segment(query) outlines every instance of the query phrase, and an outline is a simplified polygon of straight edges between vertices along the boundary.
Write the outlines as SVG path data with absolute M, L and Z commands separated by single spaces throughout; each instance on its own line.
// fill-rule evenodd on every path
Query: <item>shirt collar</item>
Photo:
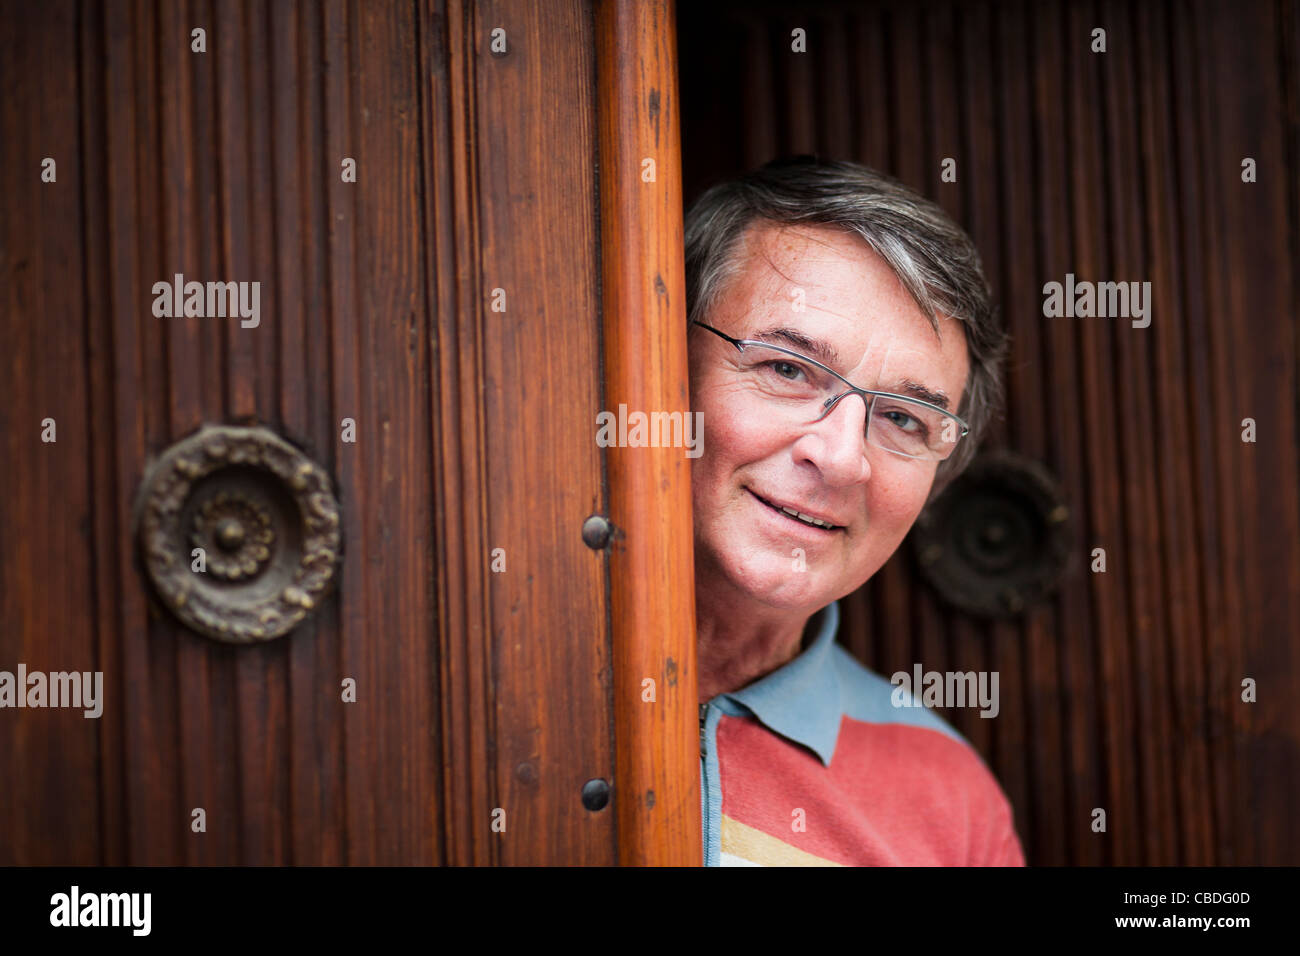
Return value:
M 769 729 L 814 751 L 825 766 L 829 765 L 836 746 L 842 715 L 840 688 L 833 653 L 839 618 L 838 602 L 832 602 L 823 611 L 819 631 L 811 644 L 787 664 L 740 690 L 723 695 L 745 706 Z

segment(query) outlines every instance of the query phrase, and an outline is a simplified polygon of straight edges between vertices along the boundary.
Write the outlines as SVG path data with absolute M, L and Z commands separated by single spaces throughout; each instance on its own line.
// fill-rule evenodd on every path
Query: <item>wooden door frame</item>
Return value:
M 608 516 L 615 529 L 609 550 L 614 687 L 615 754 L 618 857 L 622 865 L 701 865 L 702 857 L 690 460 L 681 448 L 613 448 L 607 448 Z M 674 0 L 597 0 L 595 5 L 600 192 L 605 410 L 682 413 L 684 433 L 689 408 L 680 135 Z

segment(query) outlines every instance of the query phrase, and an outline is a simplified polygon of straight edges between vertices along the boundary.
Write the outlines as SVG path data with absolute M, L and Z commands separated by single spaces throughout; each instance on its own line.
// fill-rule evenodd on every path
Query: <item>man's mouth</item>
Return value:
M 745 489 L 756 499 L 777 513 L 804 526 L 817 529 L 831 533 L 845 530 L 844 526 L 834 524 L 827 519 L 801 511 L 793 506 L 779 504 L 767 499 L 748 488 Z

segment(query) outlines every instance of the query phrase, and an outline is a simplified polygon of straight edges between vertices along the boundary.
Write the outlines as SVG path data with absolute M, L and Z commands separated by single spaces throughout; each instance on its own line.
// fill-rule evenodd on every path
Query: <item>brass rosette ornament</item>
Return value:
M 911 550 L 921 574 L 941 600 L 963 613 L 982 618 L 1014 618 L 1048 599 L 1057 591 L 1075 545 L 1069 511 L 1058 482 L 1041 463 L 1003 450 L 980 456 L 920 514 L 909 536 Z
M 159 598 L 181 623 L 198 633 L 223 642 L 243 644 L 272 640 L 290 631 L 326 598 L 333 587 L 340 554 L 340 525 L 338 505 L 326 471 L 268 429 L 253 427 L 209 426 L 167 449 L 149 470 L 141 487 L 135 510 L 136 534 L 143 566 Z

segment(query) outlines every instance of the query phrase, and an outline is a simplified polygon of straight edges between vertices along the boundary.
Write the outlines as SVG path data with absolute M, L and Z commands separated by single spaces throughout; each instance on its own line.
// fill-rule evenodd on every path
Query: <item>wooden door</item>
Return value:
M 0 558 L 0 670 L 103 673 L 103 715 L 33 708 L 0 717 L 0 864 L 594 864 L 699 860 L 690 556 L 688 488 L 680 464 L 595 444 L 596 412 L 622 400 L 664 409 L 685 398 L 679 166 L 671 4 L 487 2 L 134 4 L 58 1 L 3 4 L 0 129 L 6 189 L 0 202 L 0 275 L 3 279 L 1 526 L 10 542 Z M 141 556 L 132 509 L 150 466 L 204 425 L 257 428 L 283 439 L 330 481 L 342 548 L 331 590 L 287 636 L 232 645 L 197 634 L 168 609 Z M 155 314 L 155 283 L 260 283 L 258 319 Z M 660 185 L 639 192 L 642 157 L 657 160 Z M 612 523 L 611 540 L 583 539 L 591 515 Z M 642 678 L 660 679 L 658 705 L 640 705 Z M 663 589 L 636 591 L 631 576 L 651 573 Z M 685 498 L 684 520 L 654 523 Z

